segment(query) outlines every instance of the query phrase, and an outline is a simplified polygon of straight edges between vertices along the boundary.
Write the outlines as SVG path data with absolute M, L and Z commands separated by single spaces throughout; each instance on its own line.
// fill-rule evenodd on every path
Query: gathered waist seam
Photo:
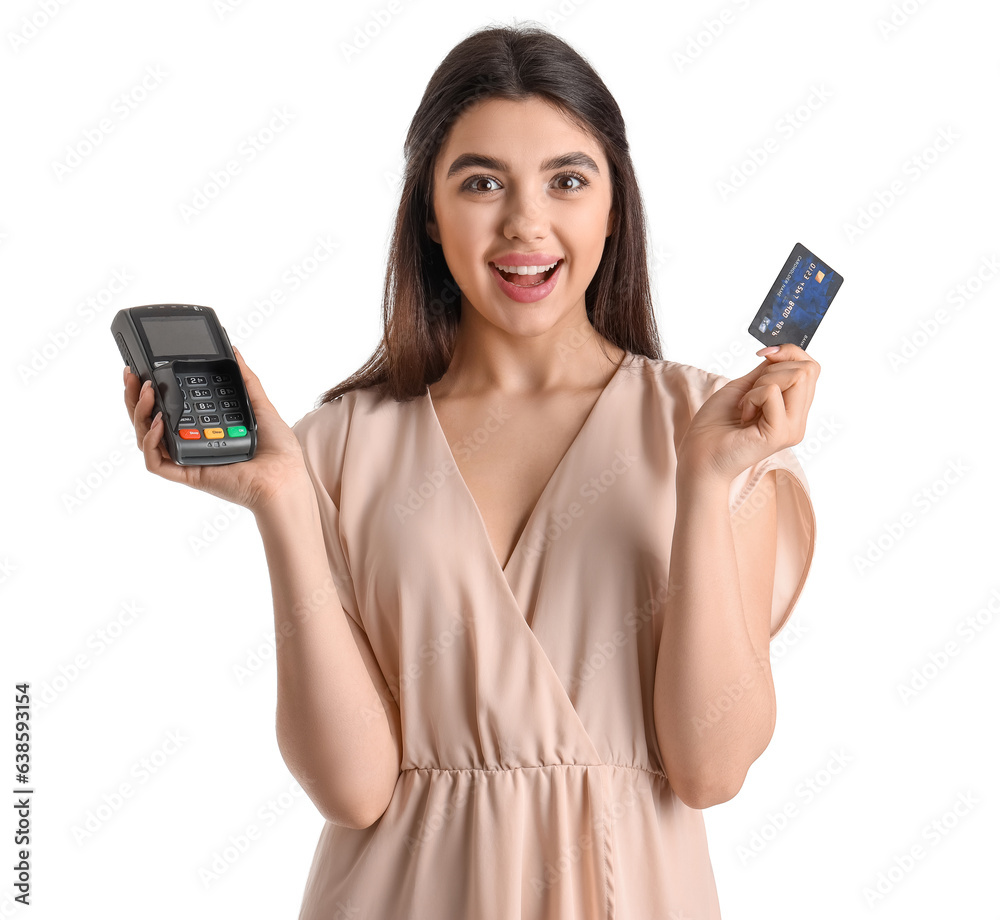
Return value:
M 642 772 L 666 781 L 666 774 L 631 764 L 607 763 L 586 764 L 574 763 L 557 763 L 555 764 L 527 765 L 515 767 L 491 769 L 485 768 L 444 768 L 422 767 L 403 768 L 399 773 L 412 772 L 455 773 L 493 773 L 500 774 L 523 770 L 549 769 L 556 767 L 581 768 L 608 767 L 614 767 Z

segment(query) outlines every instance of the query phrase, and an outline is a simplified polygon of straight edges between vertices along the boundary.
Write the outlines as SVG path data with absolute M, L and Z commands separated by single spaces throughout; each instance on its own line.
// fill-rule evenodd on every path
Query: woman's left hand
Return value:
M 732 380 L 709 397 L 695 415 L 678 448 L 678 463 L 686 468 L 689 475 L 718 479 L 729 483 L 740 473 L 775 452 L 799 443 L 804 436 L 807 415 L 813 399 L 815 384 L 821 369 L 819 364 L 797 345 L 785 342 L 774 352 L 764 356 L 764 361 L 744 376 Z

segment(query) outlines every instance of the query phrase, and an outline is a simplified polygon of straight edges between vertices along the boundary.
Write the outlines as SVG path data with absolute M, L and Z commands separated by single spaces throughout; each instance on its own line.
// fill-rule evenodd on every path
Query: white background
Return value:
M 746 328 L 794 242 L 802 241 L 847 278 L 808 351 L 823 365 L 800 456 L 819 520 L 815 561 L 791 622 L 771 646 L 779 712 L 775 736 L 734 800 L 704 811 L 724 918 L 979 917 L 996 888 L 998 575 L 995 367 L 1000 283 L 984 259 L 997 259 L 997 7 L 989 2 L 697 2 L 654 6 L 632 0 L 502 4 L 400 0 L 375 28 L 388 3 L 177 0 L 172 4 L 13 2 L 0 17 L 3 133 L 0 268 L 4 282 L 3 382 L 6 399 L 0 589 L 7 764 L 13 764 L 13 683 L 30 680 L 33 694 L 32 912 L 11 904 L 13 869 L 0 876 L 0 917 L 295 917 L 322 820 L 288 773 L 276 747 L 272 608 L 262 549 L 251 513 L 147 474 L 122 404 L 121 362 L 108 327 L 120 307 L 184 301 L 213 305 L 288 423 L 308 412 L 321 392 L 358 368 L 378 344 L 386 246 L 397 201 L 403 136 L 429 77 L 447 51 L 476 27 L 519 19 L 547 24 L 592 62 L 622 106 L 649 220 L 651 265 L 664 357 L 737 378 L 760 362 Z M 190 220 L 181 212 L 231 159 L 241 171 Z M 279 109 L 288 123 L 251 162 L 242 152 Z M 336 243 L 332 259 L 306 263 L 322 239 Z M 5 808 L 5 867 L 13 860 L 11 807 Z M 343 51 L 365 25 L 376 35 L 350 56 Z M 307 264 L 316 269 L 294 290 L 285 272 Z M 915 668 L 926 668 L 926 684 L 904 701 Z M 896 867 L 915 845 L 923 851 L 907 872 Z M 232 844 L 254 826 L 259 833 L 242 852 Z M 103 118 L 112 125 L 87 152 Z M 883 898 L 866 900 L 883 875 Z M 133 793 L 110 806 L 123 782 Z

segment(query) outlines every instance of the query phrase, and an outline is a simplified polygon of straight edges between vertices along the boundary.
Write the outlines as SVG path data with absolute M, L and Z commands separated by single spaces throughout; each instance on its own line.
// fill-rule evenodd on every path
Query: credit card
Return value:
M 843 277 L 800 243 L 796 243 L 748 330 L 753 336 L 766 345 L 778 345 L 789 342 L 806 349 L 834 297 L 843 283 Z

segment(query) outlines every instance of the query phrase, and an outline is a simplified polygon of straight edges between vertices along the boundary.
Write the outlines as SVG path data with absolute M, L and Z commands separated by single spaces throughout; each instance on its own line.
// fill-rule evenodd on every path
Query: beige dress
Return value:
M 695 412 L 728 378 L 678 363 L 627 353 L 544 488 L 505 568 L 500 565 L 477 507 L 459 471 L 428 392 L 411 401 L 376 400 L 373 390 L 355 390 L 306 414 L 294 427 L 318 494 L 331 570 L 376 687 L 393 696 L 402 717 L 402 769 L 387 811 L 367 829 L 325 823 L 304 889 L 300 920 L 351 918 L 441 920 L 711 920 L 721 914 L 701 811 L 683 804 L 667 781 L 653 721 L 653 685 L 675 514 L 675 449 Z M 805 476 L 788 448 L 745 470 L 730 486 L 730 511 L 737 514 L 767 469 L 778 469 L 778 537 L 770 637 L 783 627 L 796 603 L 811 564 L 817 526 Z

